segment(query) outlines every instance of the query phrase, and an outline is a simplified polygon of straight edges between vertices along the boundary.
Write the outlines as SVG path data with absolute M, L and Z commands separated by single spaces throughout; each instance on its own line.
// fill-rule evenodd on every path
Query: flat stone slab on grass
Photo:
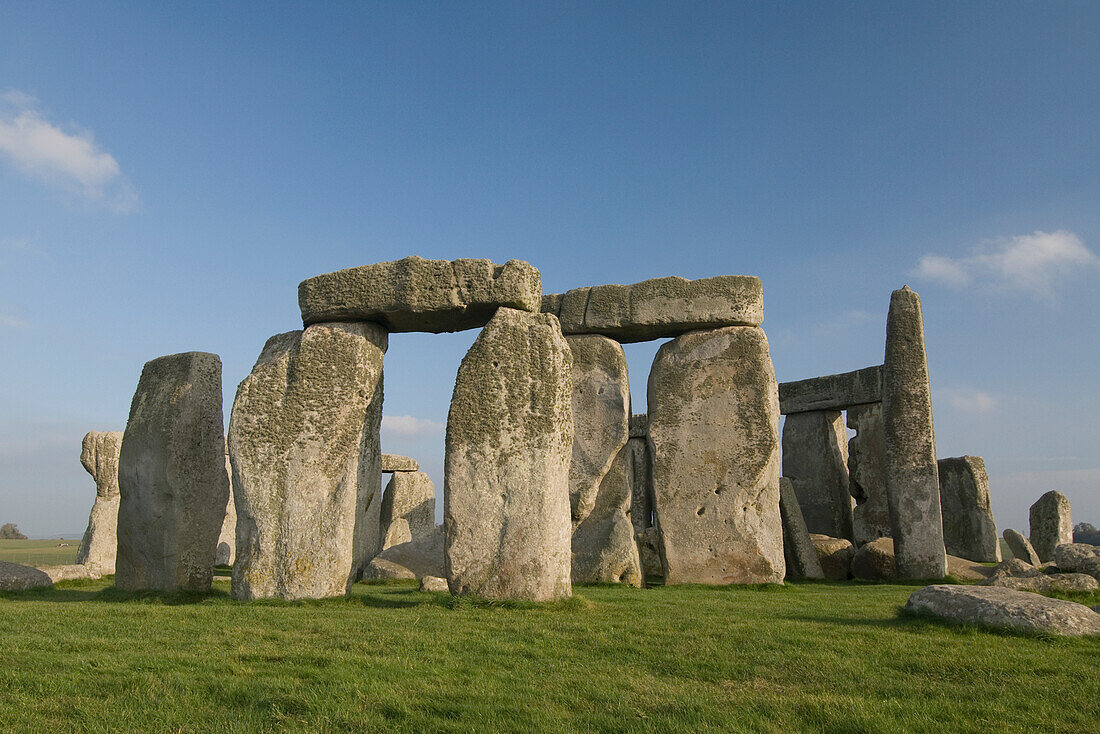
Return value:
M 905 607 L 910 612 L 924 613 L 955 622 L 1035 633 L 1049 633 L 1073 636 L 1100 634 L 1100 615 L 1085 605 L 1058 599 L 1053 599 L 1032 593 L 997 587 L 984 586 L 933 585 L 918 590 L 911 595 Z
M 539 312 L 542 298 L 541 277 L 537 269 L 524 261 L 510 260 L 502 266 L 486 259 L 430 260 L 412 256 L 400 260 L 356 267 L 308 278 L 299 285 L 299 303 L 304 325 L 330 321 L 372 321 L 382 324 L 391 332 L 450 332 L 485 326 L 500 306 L 531 312 Z

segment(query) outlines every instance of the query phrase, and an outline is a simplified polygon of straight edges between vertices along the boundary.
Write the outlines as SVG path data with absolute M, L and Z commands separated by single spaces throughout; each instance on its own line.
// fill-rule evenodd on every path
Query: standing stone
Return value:
M 221 362 L 216 354 L 192 352 L 161 357 L 145 364 L 131 407 L 119 457 L 120 502 L 117 528 L 118 538 L 115 583 L 122 590 L 205 591 L 210 588 L 218 538 L 229 493 L 229 481 L 224 465 L 225 450 L 222 413 Z
M 575 525 L 572 540 L 572 582 L 577 583 L 623 583 L 640 588 L 644 581 L 639 552 L 630 515 L 632 487 L 632 453 L 626 446 L 619 453 L 601 484 L 592 510 L 585 519 Z
M 787 577 L 793 579 L 824 579 L 824 574 L 817 551 L 808 531 L 791 482 L 787 477 L 780 477 L 780 508 L 783 527 L 784 550 Z
M 501 308 L 479 335 L 459 366 L 446 432 L 444 514 L 446 576 L 452 594 L 474 594 L 493 599 L 555 600 L 570 597 L 570 535 L 569 468 L 573 445 L 571 353 L 554 316 Z
M 215 561 L 216 565 L 232 565 L 235 557 L 236 535 L 236 512 L 232 481 L 232 469 L 228 449 L 228 444 L 226 444 L 225 464 L 227 473 L 230 479 L 230 491 L 223 522 L 218 541 Z
M 651 478 L 652 464 L 647 437 L 648 433 L 648 416 L 644 414 L 633 414 L 630 420 L 630 437 L 627 447 L 631 453 L 631 472 L 632 492 L 630 512 L 643 578 L 658 577 L 663 576 L 663 568 L 660 556 L 660 540 L 654 512 L 654 502 Z
M 900 579 L 939 579 L 946 574 L 946 553 L 944 547 L 930 387 L 926 356 L 922 312 L 919 296 L 907 286 L 892 293 L 887 325 L 883 383 L 883 417 L 886 461 L 885 465 L 886 485 L 896 557 L 897 572 Z
M 1029 514 L 1030 526 L 1030 541 L 1041 561 L 1045 562 L 1053 560 L 1055 548 L 1059 545 L 1073 542 L 1072 531 L 1073 527 L 1070 502 L 1063 493 L 1053 490 L 1044 494 L 1031 506 Z
M 273 597 L 291 599 L 343 596 L 378 549 L 381 499 L 380 445 L 379 439 L 383 394 L 383 357 L 389 338 L 383 327 L 368 323 L 326 323 L 270 337 L 251 372 L 239 386 L 233 408 L 228 439 L 233 468 L 237 521 L 237 557 L 232 576 L 232 595 L 240 600 Z
M 381 508 L 381 518 L 382 550 L 395 545 L 415 540 L 433 531 L 435 527 L 435 491 L 434 484 L 426 473 L 418 471 L 398 471 L 393 474 L 383 493 Z
M 792 484 L 809 531 L 835 537 L 852 539 L 852 497 L 849 490 L 849 480 L 846 431 L 841 411 L 828 410 L 798 413 L 786 416 L 782 437 L 782 471 Z
M 662 345 L 655 358 L 648 382 L 649 429 L 656 517 L 661 531 L 666 584 L 693 583 L 722 584 L 782 583 L 785 572 L 779 500 L 779 412 L 777 386 L 764 332 L 754 327 L 728 327 L 688 333 Z
M 853 513 L 853 539 L 857 546 L 891 535 L 889 508 L 885 484 L 885 449 L 881 402 L 850 406 L 846 412 L 847 427 L 855 430 L 856 434 L 848 442 L 849 491 L 856 503 Z
M 1028 539 L 1016 530 L 1012 529 L 1006 529 L 1003 534 L 1004 539 L 1009 548 L 1012 553 L 1014 559 L 1018 559 L 1031 565 L 1037 567 L 1043 563 Z
M 948 554 L 979 562 L 1001 562 L 999 539 L 990 504 L 988 477 L 983 460 L 979 457 L 965 456 L 940 460 L 938 466 L 945 547 Z
M 81 463 L 96 482 L 96 496 L 89 518 L 88 525 L 77 554 L 76 563 L 85 565 L 102 574 L 114 574 L 117 545 L 117 519 L 120 500 L 118 481 L 118 461 L 123 435 L 121 431 L 103 432 L 89 431 L 82 440 Z

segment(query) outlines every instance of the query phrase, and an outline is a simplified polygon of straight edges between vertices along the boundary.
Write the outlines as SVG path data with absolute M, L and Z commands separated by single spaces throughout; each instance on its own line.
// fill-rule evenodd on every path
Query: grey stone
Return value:
M 895 542 L 897 571 L 900 579 L 923 579 L 942 578 L 946 572 L 946 554 L 944 546 L 930 386 L 927 365 L 921 304 L 919 296 L 907 286 L 892 293 L 887 323 L 886 344 L 883 378 L 883 417 L 886 463 L 886 486 L 890 512 L 892 535 Z
M 224 518 L 218 540 L 215 561 L 216 565 L 232 565 L 235 559 L 236 535 L 236 512 L 232 481 L 232 467 L 226 443 L 225 463 L 227 474 L 230 479 L 230 491 Z
M 420 591 L 436 593 L 441 592 L 448 592 L 449 588 L 445 578 L 434 576 L 425 576 L 420 581 Z
M 626 447 L 631 456 L 631 476 L 632 492 L 630 508 L 630 515 L 634 530 L 634 537 L 638 552 L 643 578 L 663 577 L 663 567 L 660 557 L 660 539 L 654 515 L 654 500 L 651 479 L 652 465 L 648 443 L 644 434 L 639 437 L 631 437 Z M 632 418 L 632 426 L 636 422 Z
M 564 294 L 554 294 L 543 298 L 542 310 L 558 316 L 564 334 L 601 334 L 625 343 L 679 336 L 688 332 L 734 326 L 759 326 L 763 319 L 763 301 L 761 280 L 753 276 L 728 275 L 696 280 L 673 277 L 658 278 L 629 285 L 604 285 L 574 289 Z
M 479 335 L 459 366 L 448 419 L 445 458 L 444 524 L 447 577 L 452 594 L 473 593 L 491 599 L 555 600 L 571 596 L 569 469 L 573 446 L 572 391 L 572 356 L 555 316 L 501 308 Z
M 784 549 L 787 579 L 824 579 L 824 574 L 816 548 L 811 539 L 799 505 L 797 497 L 790 480 L 785 477 L 780 477 L 780 509 L 783 528 Z
M 652 526 L 642 531 L 635 533 L 635 539 L 638 550 L 642 571 L 645 578 L 664 578 L 664 567 L 660 555 L 663 544 L 658 527 Z
M 120 500 L 118 481 L 118 462 L 123 435 L 121 431 L 101 432 L 89 431 L 82 440 L 81 463 L 96 482 L 96 493 L 87 528 L 77 553 L 76 563 L 88 566 L 101 574 L 114 574 L 117 546 L 117 519 Z
M 855 547 L 849 540 L 813 533 L 810 537 L 818 556 L 825 578 L 831 580 L 845 580 L 850 577 L 852 562 L 855 552 Z
M 1004 539 L 1014 557 L 1032 566 L 1039 566 L 1042 562 L 1027 538 L 1017 531 L 1013 529 L 1006 529 L 1003 534 Z
M 979 562 L 999 562 L 1001 558 L 999 539 L 990 504 L 988 476 L 982 459 L 973 455 L 939 460 L 938 467 L 944 542 L 946 553 Z
M 118 544 L 115 585 L 122 590 L 203 591 L 210 589 L 218 539 L 229 494 L 229 479 L 226 473 L 222 410 L 221 361 L 215 354 L 193 352 L 162 357 L 145 364 L 131 406 L 119 458 L 120 502 L 117 529 Z
M 782 435 L 782 473 L 791 481 L 809 531 L 834 537 L 853 538 L 852 519 L 853 499 L 849 490 L 849 481 L 846 431 L 842 415 L 839 411 L 814 411 L 786 416 Z
M 50 565 L 37 567 L 48 576 L 53 583 L 70 580 L 95 580 L 101 578 L 103 574 L 95 567 L 84 564 L 68 564 L 64 565 Z
M 645 439 L 648 434 L 648 415 L 644 413 L 640 414 L 631 414 L 629 424 L 629 432 L 630 438 L 638 438 Z
M 1055 548 L 1059 545 L 1073 542 L 1072 532 L 1073 526 L 1070 502 L 1062 493 L 1053 490 L 1044 494 L 1031 506 L 1029 514 L 1030 526 L 1030 542 L 1041 561 L 1046 562 L 1054 559 Z
M 778 396 L 767 340 L 762 330 L 749 327 L 731 327 L 685 334 L 663 345 L 656 355 L 648 382 L 649 430 L 656 518 L 660 532 L 666 584 L 694 583 L 721 584 L 781 583 L 785 573 L 779 499 L 779 473 Z
M 232 595 L 239 600 L 272 597 L 288 599 L 333 597 L 345 594 L 379 546 L 381 487 L 379 435 L 383 396 L 383 358 L 389 335 L 377 324 L 330 323 L 269 338 L 251 372 L 239 386 L 231 415 L 228 443 L 232 461 L 237 521 L 237 557 L 232 576 Z
M 381 473 L 408 472 L 417 472 L 420 468 L 418 463 L 414 458 L 391 454 L 381 454 Z
M 1054 559 L 1059 570 L 1066 572 L 1077 572 L 1087 574 L 1100 581 L 1100 546 L 1081 543 L 1059 544 L 1055 549 Z
M 53 582 L 48 574 L 36 568 L 8 562 L 0 561 L 0 591 L 22 591 L 35 588 L 52 586 Z
M 848 442 L 849 491 L 856 503 L 853 512 L 853 539 L 857 547 L 880 537 L 889 537 L 891 533 L 889 506 L 885 484 L 885 444 L 881 402 L 851 406 L 846 412 L 847 427 L 857 432 Z
M 364 578 L 371 580 L 402 579 L 414 579 L 432 576 L 445 576 L 444 535 L 442 527 L 438 525 L 429 532 L 409 541 L 389 546 L 371 560 L 364 573 Z
M 533 266 L 520 260 L 510 260 L 502 266 L 485 259 L 427 260 L 412 255 L 400 260 L 352 268 L 308 278 L 299 285 L 299 303 L 304 325 L 332 321 L 369 321 L 381 323 L 391 332 L 450 332 L 479 327 L 487 323 L 500 306 L 534 312 L 540 311 L 542 298 L 540 273 Z
M 980 562 L 948 554 L 946 558 L 947 562 L 947 575 L 953 577 L 958 581 L 966 583 L 983 581 L 991 576 L 992 568 Z
M 779 384 L 780 409 L 782 414 L 789 415 L 802 412 L 826 410 L 843 410 L 851 406 L 878 402 L 882 400 L 882 387 L 883 365 L 876 365 L 851 372 L 783 383 Z
M 435 531 L 435 487 L 427 473 L 416 471 L 399 471 L 394 473 L 383 493 L 380 518 L 382 538 L 381 550 L 413 540 Z
M 985 586 L 935 585 L 922 588 L 911 595 L 905 607 L 908 611 L 928 614 L 955 622 L 1035 633 L 1050 633 L 1076 636 L 1100 633 L 1100 615 L 1081 604 L 1005 588 Z
M 630 449 L 624 446 L 603 478 L 592 511 L 574 527 L 572 539 L 572 582 L 577 584 L 602 582 L 609 583 L 622 583 L 641 588 L 644 580 L 634 529 L 630 516 L 632 488 L 632 455 Z
M 1098 583 L 1096 579 L 1084 573 L 1058 573 L 1048 574 L 1039 572 L 1032 575 L 1024 576 L 1000 576 L 992 577 L 982 582 L 983 585 L 1002 587 L 1045 594 L 1053 592 L 1064 593 L 1090 593 L 1096 591 L 1098 587 Z
M 852 574 L 856 579 L 871 580 L 893 580 L 897 578 L 893 539 L 884 537 L 867 543 L 857 549 L 852 561 Z M 991 576 L 992 569 L 977 562 L 954 556 L 946 556 L 947 574 L 962 582 L 970 582 L 981 581 Z

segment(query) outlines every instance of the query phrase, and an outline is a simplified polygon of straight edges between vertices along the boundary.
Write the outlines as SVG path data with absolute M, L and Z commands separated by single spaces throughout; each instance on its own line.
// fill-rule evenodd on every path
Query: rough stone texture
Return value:
M 944 542 L 946 553 L 979 562 L 999 562 L 1001 558 L 999 539 L 990 504 L 988 476 L 982 459 L 973 455 L 939 460 L 938 467 Z
M 846 412 L 847 427 L 855 430 L 856 434 L 848 442 L 849 491 L 856 503 L 853 513 L 853 539 L 857 547 L 880 537 L 889 537 L 891 533 L 889 506 L 885 484 L 885 442 L 882 415 L 882 403 L 851 406 Z
M 220 358 L 213 354 L 194 352 L 161 357 L 145 364 L 132 403 L 119 457 L 120 502 L 117 529 L 118 545 L 115 585 L 122 590 L 203 591 L 210 589 L 218 539 L 229 494 L 229 480 L 225 467 Z
M 734 326 L 759 326 L 763 319 L 763 298 L 761 280 L 753 276 L 729 275 L 696 280 L 672 277 L 657 278 L 630 285 L 605 285 L 573 289 L 564 294 L 552 294 L 543 298 L 542 310 L 558 316 L 564 334 L 601 334 L 626 343 L 680 336 L 688 332 Z
M 812 411 L 787 416 L 782 433 L 782 473 L 791 481 L 809 531 L 834 537 L 853 539 L 852 516 L 853 499 L 850 493 L 846 433 L 842 414 L 838 411 Z
M 449 590 L 446 578 L 434 576 L 424 576 L 420 582 L 420 591 L 425 592 L 448 592 Z
M 629 424 L 629 434 L 630 438 L 636 438 L 645 439 L 648 434 L 648 415 L 644 413 L 640 414 L 631 414 Z
M 90 515 L 88 525 L 77 553 L 76 563 L 85 565 L 102 574 L 114 574 L 117 546 L 117 518 L 120 499 L 118 483 L 118 461 L 123 435 L 121 431 L 103 432 L 89 431 L 82 440 L 81 463 L 96 482 L 96 495 Z
M 571 531 L 569 492 L 569 468 L 573 447 L 573 421 L 571 403 L 573 388 L 571 351 L 554 316 L 501 308 L 483 330 L 460 364 L 451 403 L 446 434 L 444 513 L 446 574 L 452 594 L 471 593 L 494 599 L 552 600 L 570 597 Z
M 992 569 L 982 563 L 951 555 L 947 555 L 947 574 L 961 582 L 980 582 L 990 577 Z
M 382 499 L 380 525 L 382 537 L 381 546 L 382 550 L 398 544 L 417 539 L 435 530 L 435 491 L 434 484 L 426 473 L 415 471 L 398 471 L 393 474 L 385 489 Z
M 388 547 L 371 560 L 364 573 L 365 578 L 371 580 L 400 579 L 415 579 L 430 576 L 445 576 L 444 545 L 444 534 L 441 526 L 437 526 L 429 532 L 409 541 Z
M 1027 538 L 1017 531 L 1013 529 L 1006 529 L 1003 534 L 1004 539 L 1006 542 L 1015 559 L 1019 559 L 1024 562 L 1032 566 L 1039 566 L 1042 562 Z
M 942 578 L 946 572 L 946 553 L 944 548 L 930 386 L 926 356 L 920 297 L 907 286 L 892 293 L 887 326 L 882 395 L 885 444 L 885 473 L 892 532 L 895 541 L 897 570 L 900 579 L 921 579 Z
M 102 574 L 95 567 L 83 564 L 69 564 L 65 565 L 50 565 L 37 567 L 43 572 L 47 574 L 53 583 L 68 580 L 95 580 L 101 578 Z
M 249 376 L 240 384 L 232 412 L 228 441 L 232 462 L 237 516 L 237 557 L 232 576 L 232 595 L 240 600 L 273 597 L 288 599 L 334 597 L 344 594 L 379 547 L 381 488 L 379 434 L 383 395 L 383 356 L 388 344 L 387 332 L 376 324 L 331 323 L 277 335 L 268 340 Z
M 1031 506 L 1029 514 L 1030 526 L 1030 542 L 1042 562 L 1054 560 L 1055 547 L 1073 542 L 1072 531 L 1073 526 L 1070 503 L 1063 493 L 1053 490 L 1044 494 Z
M 842 410 L 855 405 L 881 402 L 883 366 L 877 365 L 851 372 L 783 383 L 779 384 L 780 409 L 782 414 L 787 415 L 803 412 L 827 410 Z
M 406 472 L 416 472 L 420 469 L 418 462 L 414 458 L 398 455 L 385 453 L 381 455 L 381 473 Z
M 0 591 L 22 591 L 34 588 L 52 586 L 53 582 L 48 574 L 36 568 L 8 562 L 0 561 Z
M 1054 559 L 1057 566 L 1062 572 L 1078 572 L 1087 574 L 1100 581 L 1100 546 L 1081 543 L 1059 544 L 1055 549 Z
M 1003 588 L 984 586 L 934 585 L 920 589 L 911 595 L 905 608 L 912 612 L 924 613 L 956 622 L 1035 633 L 1051 633 L 1074 636 L 1100 634 L 1100 615 L 1081 604 Z
M 653 467 L 655 513 L 662 540 L 666 584 L 693 583 L 721 584 L 781 583 L 785 573 L 779 499 L 779 474 L 778 395 L 765 332 L 747 326 L 688 333 L 662 345 L 655 358 L 648 382 L 649 438 Z
M 1099 585 L 1095 578 L 1083 573 L 1056 573 L 1048 574 L 1033 568 L 1033 572 L 1025 575 L 995 575 L 981 582 L 984 585 L 1008 588 L 1045 594 L 1053 592 L 1064 593 L 1090 593 L 1096 591 Z
M 638 549 L 639 557 L 643 574 L 647 578 L 664 578 L 664 567 L 661 558 L 661 549 L 663 544 L 658 527 L 654 526 L 635 533 L 635 539 Z
M 304 325 L 332 321 L 368 321 L 381 323 L 391 332 L 450 332 L 479 327 L 487 323 L 500 306 L 538 313 L 542 300 L 541 278 L 537 269 L 522 260 L 510 260 L 502 266 L 485 259 L 427 260 L 412 255 L 401 260 L 356 267 L 309 278 L 299 284 L 299 303 Z
M 230 489 L 229 498 L 226 506 L 225 515 L 218 540 L 215 561 L 216 565 L 232 565 L 235 559 L 236 535 L 236 510 L 232 482 L 232 468 L 228 450 L 228 444 L 226 444 L 225 464 L 227 473 L 230 479 Z
M 643 577 L 647 578 L 663 576 L 663 566 L 661 561 L 659 548 L 660 544 L 659 531 L 655 526 L 653 490 L 651 480 L 652 465 L 647 438 L 648 430 L 648 418 L 646 414 L 636 414 L 631 417 L 631 437 L 628 442 L 627 449 L 631 455 L 631 472 L 632 492 L 630 508 L 630 514 Z
M 783 528 L 784 552 L 786 568 L 786 577 L 792 579 L 824 579 L 824 574 L 815 545 L 811 539 L 799 505 L 797 497 L 790 480 L 785 477 L 780 477 L 780 509 Z
M 849 540 L 830 537 L 822 534 L 809 534 L 818 556 L 819 560 L 825 578 L 831 580 L 847 580 L 850 576 L 852 562 L 855 552 L 855 547 Z
M 897 578 L 893 539 L 885 537 L 867 543 L 856 551 L 852 563 L 852 575 L 856 578 L 866 580 L 893 580 Z M 962 582 L 981 581 L 990 577 L 992 570 L 980 563 L 948 554 L 947 559 L 947 574 Z
M 630 514 L 632 489 L 632 452 L 624 445 L 602 481 L 592 510 L 585 519 L 575 525 L 572 538 L 572 583 L 622 583 L 641 588 L 644 581 L 639 551 Z

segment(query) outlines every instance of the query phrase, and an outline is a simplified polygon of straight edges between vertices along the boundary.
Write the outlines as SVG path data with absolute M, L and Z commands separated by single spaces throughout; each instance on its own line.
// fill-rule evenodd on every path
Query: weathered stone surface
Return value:
M 399 471 L 394 473 L 387 485 L 383 494 L 381 510 L 382 551 L 392 546 L 419 538 L 435 530 L 435 491 L 434 484 L 426 473 L 415 471 Z
M 34 588 L 52 586 L 53 582 L 48 574 L 36 568 L 8 562 L 0 561 L 0 591 L 22 591 Z
M 569 492 L 569 468 L 573 446 L 573 421 L 571 403 L 573 388 L 571 351 L 554 316 L 501 308 L 483 330 L 460 364 L 451 403 L 446 436 L 444 522 L 447 575 L 450 590 L 456 594 L 472 593 L 495 599 L 551 600 L 570 597 L 571 531 Z
M 759 326 L 763 319 L 763 301 L 761 280 L 753 276 L 729 275 L 695 280 L 673 277 L 658 278 L 630 285 L 605 285 L 573 289 L 564 294 L 553 294 L 542 298 L 542 310 L 558 316 L 564 334 L 602 334 L 624 343 L 679 336 L 688 332 L 734 326 Z
M 645 578 L 664 578 L 664 568 L 660 553 L 663 544 L 658 527 L 653 526 L 634 534 L 638 550 L 642 571 Z
M 632 493 L 630 507 L 630 517 L 633 525 L 635 542 L 637 546 L 643 578 L 663 577 L 663 567 L 660 557 L 660 544 L 659 531 L 655 526 L 653 489 L 651 482 L 652 465 L 647 437 L 648 428 L 638 436 L 632 435 L 625 449 L 630 452 Z M 631 418 L 632 434 L 637 421 L 640 416 L 636 415 Z
M 1096 591 L 1098 587 L 1098 583 L 1096 579 L 1084 573 L 1056 573 L 1048 574 L 1036 569 L 1034 573 L 1023 575 L 1003 575 L 993 576 L 981 582 L 984 585 L 1008 588 L 1045 594 L 1053 592 L 1064 593 L 1090 593 Z
M 824 579 L 824 574 L 815 545 L 811 539 L 799 505 L 797 496 L 789 479 L 785 477 L 780 477 L 780 508 L 783 530 L 784 552 L 787 578 L 796 579 Z
M 445 578 L 434 576 L 424 576 L 420 582 L 420 591 L 425 592 L 448 592 L 449 588 Z
M 416 472 L 420 469 L 418 462 L 414 458 L 391 454 L 381 454 L 381 473 L 406 472 Z
M 662 345 L 655 358 L 648 382 L 649 429 L 656 517 L 662 540 L 666 584 L 697 583 L 715 584 L 780 583 L 785 575 L 781 519 L 779 509 L 779 474 L 778 395 L 765 332 L 746 326 L 688 333 Z
M 856 551 L 852 563 L 852 575 L 856 578 L 866 580 L 893 580 L 897 578 L 893 539 L 884 537 L 867 543 Z M 962 582 L 970 582 L 981 581 L 990 577 L 992 570 L 980 563 L 948 554 L 946 558 L 947 574 Z
M 538 313 L 542 302 L 541 277 L 537 269 L 522 260 L 510 260 L 502 266 L 485 259 L 427 260 L 413 256 L 399 260 L 351 268 L 309 278 L 299 284 L 299 303 L 304 325 L 332 321 L 370 321 L 382 324 L 391 332 L 423 331 L 437 333 L 476 328 L 487 323 L 500 306 Z
M 947 574 L 961 582 L 980 582 L 990 577 L 992 572 L 991 568 L 979 562 L 947 554 Z
M 919 296 L 907 287 L 893 292 L 888 315 L 882 393 L 885 446 L 886 487 L 899 577 L 903 579 L 927 579 L 944 577 L 946 570 L 946 553 L 944 548 L 930 386 L 927 365 L 921 304 Z
M 991 573 L 990 578 L 1015 577 L 1026 577 L 1038 575 L 1044 573 L 1040 569 L 1018 558 L 1012 558 L 998 563 Z
M 779 384 L 780 409 L 782 414 L 787 415 L 803 412 L 829 410 L 842 410 L 855 405 L 881 402 L 883 366 L 877 365 L 851 372 L 783 383 Z
M 53 583 L 69 580 L 95 580 L 101 578 L 103 574 L 95 567 L 83 564 L 68 564 L 64 565 L 45 565 L 37 568 L 47 575 Z
M 1054 559 L 1057 566 L 1062 572 L 1077 572 L 1087 574 L 1100 581 L 1100 546 L 1081 543 L 1069 543 L 1056 546 Z
M 117 518 L 120 499 L 118 484 L 118 461 L 123 435 L 121 431 L 101 432 L 89 431 L 82 440 L 81 463 L 96 482 L 96 497 L 90 514 L 87 528 L 77 553 L 76 562 L 90 567 L 100 574 L 114 574 L 117 546 Z
M 939 460 L 938 468 L 944 541 L 946 553 L 979 562 L 999 562 L 1001 558 L 999 539 L 990 504 L 988 475 L 982 457 L 964 456 Z
M 624 446 L 603 478 L 592 510 L 587 517 L 575 525 L 572 538 L 572 582 L 577 584 L 602 582 L 622 583 L 641 588 L 644 580 L 634 529 L 630 516 L 632 488 L 632 454 L 629 448 Z
M 924 613 L 956 622 L 1035 633 L 1051 633 L 1074 636 L 1100 634 L 1100 615 L 1081 604 L 1003 588 L 984 586 L 934 585 L 920 589 L 911 595 L 905 608 L 912 612 Z
M 1027 538 L 1017 531 L 1013 529 L 1006 529 L 1003 534 L 1004 539 L 1015 559 L 1019 559 L 1024 562 L 1032 566 L 1039 566 L 1042 562 Z
M 226 506 L 225 515 L 218 540 L 215 559 L 216 565 L 232 565 L 235 559 L 236 535 L 236 511 L 232 483 L 232 468 L 228 450 L 228 444 L 226 444 L 225 463 L 227 474 L 230 479 L 230 489 L 229 498 Z
M 847 580 L 850 576 L 852 562 L 855 552 L 855 547 L 849 540 L 836 538 L 820 534 L 812 533 L 810 537 L 818 556 L 825 578 L 831 580 Z
M 885 484 L 885 443 L 882 416 L 882 403 L 852 405 L 846 412 L 847 427 L 855 430 L 856 434 L 848 442 L 849 491 L 856 503 L 853 513 L 853 539 L 857 547 L 880 537 L 889 537 L 891 533 L 889 506 Z
M 1073 543 L 1072 530 L 1073 526 L 1070 503 L 1063 493 L 1053 490 L 1044 494 L 1031 506 L 1029 514 L 1030 526 L 1030 542 L 1041 561 L 1046 562 L 1054 559 L 1055 548 L 1059 545 Z
M 229 480 L 225 468 L 220 358 L 213 354 L 192 352 L 161 357 L 145 364 L 131 406 L 119 458 L 120 502 L 117 529 L 118 544 L 115 585 L 122 590 L 205 591 L 210 588 L 218 538 L 229 494 Z
M 842 415 L 839 411 L 813 411 L 786 416 L 782 435 L 782 473 L 791 481 L 809 532 L 851 539 L 853 535 L 852 520 L 853 499 L 849 490 L 849 481 L 846 431 Z
M 275 597 L 289 599 L 343 596 L 379 547 L 381 487 L 379 435 L 383 395 L 383 356 L 388 344 L 387 332 L 377 324 L 330 323 L 270 337 L 249 376 L 239 386 L 231 417 L 228 441 L 232 463 L 237 519 L 237 557 L 232 576 L 232 595 L 239 599 Z
M 630 438 L 636 438 L 645 439 L 648 434 L 648 415 L 644 413 L 640 414 L 631 414 L 629 424 L 629 434 Z
M 363 576 L 370 580 L 401 579 L 415 579 L 430 576 L 445 576 L 444 545 L 444 534 L 441 526 L 436 526 L 429 532 L 409 541 L 390 546 L 374 557 L 367 566 Z

